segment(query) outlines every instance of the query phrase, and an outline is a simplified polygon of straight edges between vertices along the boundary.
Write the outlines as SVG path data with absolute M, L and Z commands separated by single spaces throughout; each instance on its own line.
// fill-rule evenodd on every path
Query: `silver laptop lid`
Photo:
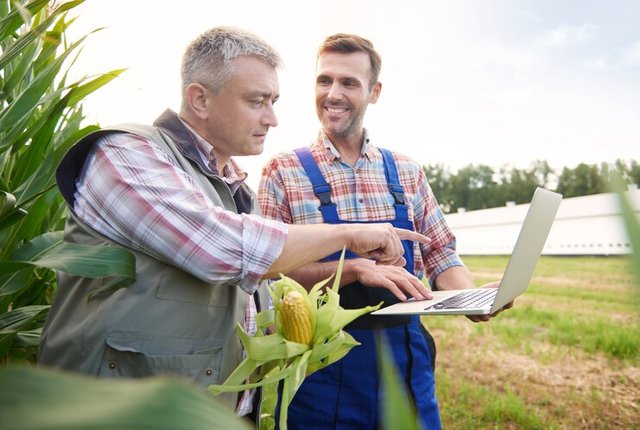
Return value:
M 530 281 L 551 228 L 562 199 L 562 195 L 542 188 L 537 188 L 534 194 L 521 229 L 510 257 L 498 292 L 490 312 L 493 313 L 511 301 L 526 290 Z

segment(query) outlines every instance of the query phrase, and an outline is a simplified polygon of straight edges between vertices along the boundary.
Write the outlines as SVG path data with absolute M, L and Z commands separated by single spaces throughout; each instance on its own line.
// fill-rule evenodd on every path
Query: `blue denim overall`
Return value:
M 418 411 L 421 425 L 425 429 L 441 429 L 440 418 L 436 399 L 434 378 L 435 346 L 431 337 L 422 325 L 418 316 L 384 316 L 363 315 L 345 328 L 361 345 L 354 347 L 343 359 L 307 377 L 293 399 L 288 412 L 288 429 L 376 429 L 382 426 L 382 409 L 384 392 L 381 388 L 376 347 L 377 338 L 384 336 L 392 352 L 398 373 Z M 331 188 L 324 178 L 308 149 L 303 148 L 295 150 L 314 188 L 314 192 L 321 202 L 319 208 L 325 223 L 332 224 L 361 222 L 340 220 L 335 205 L 331 200 Z M 413 230 L 413 224 L 408 217 L 408 208 L 404 201 L 404 191 L 400 184 L 395 162 L 390 151 L 380 149 L 383 156 L 386 180 L 394 200 L 395 220 L 374 222 L 388 222 L 397 227 Z M 366 288 L 357 282 L 340 288 L 341 306 L 345 308 L 358 308 L 384 301 L 384 307 L 399 300 L 385 288 Z M 414 273 L 414 261 L 413 242 L 403 241 L 407 271 Z M 339 252 L 324 260 L 335 260 L 339 258 Z M 347 253 L 347 258 L 356 257 L 351 253 Z

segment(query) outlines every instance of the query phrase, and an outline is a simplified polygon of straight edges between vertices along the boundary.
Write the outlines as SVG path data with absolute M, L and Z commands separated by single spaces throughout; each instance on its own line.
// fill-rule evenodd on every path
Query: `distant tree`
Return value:
M 633 160 L 630 163 L 630 167 L 628 172 L 627 173 L 631 183 L 635 184 L 636 186 L 640 186 L 640 165 L 637 161 Z
M 554 179 L 556 175 L 554 171 L 550 166 L 547 161 L 543 160 L 536 160 L 532 165 L 531 172 L 535 176 L 537 185 L 541 187 L 550 188 Z
M 616 171 L 623 179 L 626 183 L 631 184 L 640 185 L 640 166 L 636 160 L 631 160 L 628 165 L 624 160 L 618 159 L 613 166 Z M 611 182 L 611 175 L 607 175 L 608 182 Z
M 442 164 L 436 164 L 432 165 L 422 166 L 428 182 L 439 203 L 442 210 L 446 213 L 450 211 L 450 205 L 449 201 L 450 197 L 450 184 L 451 172 Z
M 535 160 L 528 169 L 519 169 L 506 165 L 496 170 L 486 165 L 476 165 L 470 164 L 452 174 L 443 164 L 428 165 L 423 169 L 444 213 L 455 212 L 460 208 L 472 210 L 502 206 L 509 201 L 520 204 L 529 202 L 536 187 L 543 187 L 560 192 L 565 197 L 583 196 L 607 192 L 614 170 L 628 183 L 640 184 L 640 166 L 636 160 L 627 161 L 619 160 L 612 164 L 606 163 L 589 165 L 582 163 L 572 169 L 565 166 L 559 176 L 545 160 Z
M 484 165 L 475 166 L 470 164 L 459 170 L 456 175 L 451 175 L 451 183 L 449 203 L 452 211 L 457 211 L 458 208 L 465 208 L 468 210 L 475 210 L 490 207 L 489 203 L 492 199 L 492 194 L 497 184 L 494 179 L 494 172 L 491 167 Z
M 564 168 L 558 183 L 557 191 L 562 194 L 565 198 L 572 197 L 590 195 L 607 192 L 606 178 L 602 176 L 601 171 L 597 165 L 589 165 L 581 162 L 575 169 Z

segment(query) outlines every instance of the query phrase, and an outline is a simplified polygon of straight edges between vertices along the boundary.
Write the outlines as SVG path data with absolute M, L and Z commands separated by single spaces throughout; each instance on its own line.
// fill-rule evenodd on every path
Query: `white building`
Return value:
M 614 193 L 601 194 L 563 199 L 543 251 L 544 255 L 614 255 L 631 253 L 632 249 L 622 217 L 619 195 Z M 456 213 L 445 215 L 447 222 L 457 238 L 458 252 L 462 255 L 510 255 L 529 205 L 525 204 L 519 205 L 508 205 L 504 207 Z M 640 191 L 636 188 L 623 193 L 640 221 Z

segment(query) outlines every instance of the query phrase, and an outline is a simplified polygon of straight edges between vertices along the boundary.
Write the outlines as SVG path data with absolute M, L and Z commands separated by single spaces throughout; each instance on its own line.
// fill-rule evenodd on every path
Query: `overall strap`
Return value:
M 336 206 L 331 200 L 331 187 L 326 181 L 312 155 L 308 148 L 304 147 L 294 150 L 312 184 L 315 196 L 316 195 L 321 203 L 318 208 L 322 215 L 324 222 L 329 223 L 338 223 L 339 219 Z
M 394 199 L 394 207 L 397 220 L 408 220 L 408 208 L 405 202 L 405 196 L 403 188 L 400 184 L 399 177 L 396 164 L 392 154 L 389 150 L 382 148 L 378 148 L 383 156 L 384 161 L 385 175 L 390 192 Z

